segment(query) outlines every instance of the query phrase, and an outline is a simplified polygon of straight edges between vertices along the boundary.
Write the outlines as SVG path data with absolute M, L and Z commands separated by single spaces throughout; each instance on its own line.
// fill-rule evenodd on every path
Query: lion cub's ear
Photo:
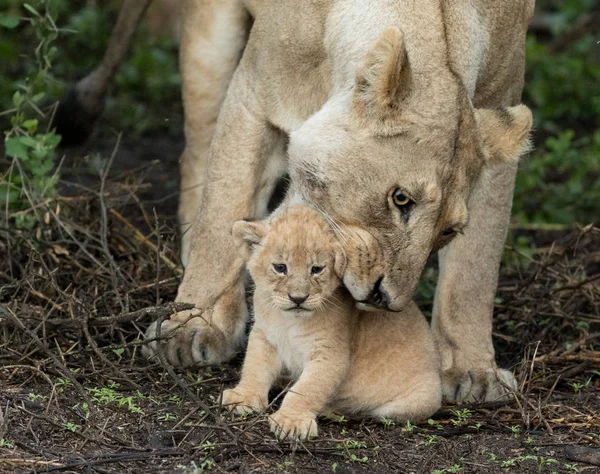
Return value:
M 356 104 L 366 106 L 368 111 L 378 114 L 385 114 L 395 111 L 402 100 L 409 92 L 410 80 L 410 70 L 402 31 L 396 27 L 390 27 L 385 29 L 380 38 L 373 43 L 358 69 L 357 73 L 355 95 L 354 100 Z
M 334 246 L 334 271 L 337 276 L 342 280 L 346 265 L 346 257 L 342 247 L 339 243 Z
M 232 230 L 232 234 L 237 243 L 245 249 L 249 253 L 253 251 L 256 245 L 260 244 L 267 232 L 267 225 L 263 222 L 259 222 L 238 221 L 233 224 Z
M 517 162 L 520 156 L 530 150 L 530 133 L 533 123 L 532 112 L 523 104 L 513 107 L 490 109 L 476 109 L 475 114 L 486 157 L 487 162 L 502 161 L 512 161 Z

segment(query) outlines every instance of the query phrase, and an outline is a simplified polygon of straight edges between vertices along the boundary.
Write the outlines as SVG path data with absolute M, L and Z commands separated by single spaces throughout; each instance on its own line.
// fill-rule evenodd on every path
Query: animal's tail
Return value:
M 110 86 L 133 41 L 135 31 L 151 0 L 125 0 L 121 8 L 117 22 L 112 32 L 109 44 L 102 60 L 97 68 L 76 84 L 70 87 L 65 97 L 61 100 L 55 116 L 54 122 L 58 134 L 62 136 L 61 145 L 66 146 L 80 145 L 85 142 L 92 132 L 96 121 L 103 112 L 106 96 Z

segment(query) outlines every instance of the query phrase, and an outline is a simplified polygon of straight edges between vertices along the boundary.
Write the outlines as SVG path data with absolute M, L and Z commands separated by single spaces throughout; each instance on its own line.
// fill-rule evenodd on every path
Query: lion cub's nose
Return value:
M 309 295 L 301 296 L 293 296 L 290 294 L 288 294 L 289 299 L 297 305 L 299 306 L 307 300 Z

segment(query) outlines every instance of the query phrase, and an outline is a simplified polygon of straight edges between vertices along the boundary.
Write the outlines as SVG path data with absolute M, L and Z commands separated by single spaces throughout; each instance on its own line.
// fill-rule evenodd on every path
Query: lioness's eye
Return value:
M 442 231 L 440 235 L 443 237 L 446 237 L 452 235 L 456 232 L 454 229 L 450 228 L 443 231 Z
M 286 275 L 287 273 L 287 266 L 284 264 L 279 264 L 275 263 L 277 264 L 273 264 L 273 268 L 276 273 Z
M 317 275 L 323 272 L 324 268 L 323 266 L 312 266 L 311 270 L 311 274 L 313 275 Z
M 413 202 L 400 188 L 396 188 L 392 196 L 394 203 L 398 208 L 402 209 L 409 205 L 413 203 Z

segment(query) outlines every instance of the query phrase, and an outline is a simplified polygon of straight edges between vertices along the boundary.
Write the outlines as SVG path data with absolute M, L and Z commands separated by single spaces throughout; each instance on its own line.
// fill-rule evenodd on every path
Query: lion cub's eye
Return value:
M 279 274 L 286 275 L 287 273 L 287 267 L 285 264 L 281 264 L 275 263 L 273 266 L 274 271 Z
M 311 270 L 311 274 L 313 275 L 317 275 L 322 273 L 325 267 L 321 266 L 312 266 Z
M 400 188 L 396 188 L 393 193 L 392 198 L 396 206 L 401 209 L 405 208 L 409 205 L 413 203 L 413 202 Z

